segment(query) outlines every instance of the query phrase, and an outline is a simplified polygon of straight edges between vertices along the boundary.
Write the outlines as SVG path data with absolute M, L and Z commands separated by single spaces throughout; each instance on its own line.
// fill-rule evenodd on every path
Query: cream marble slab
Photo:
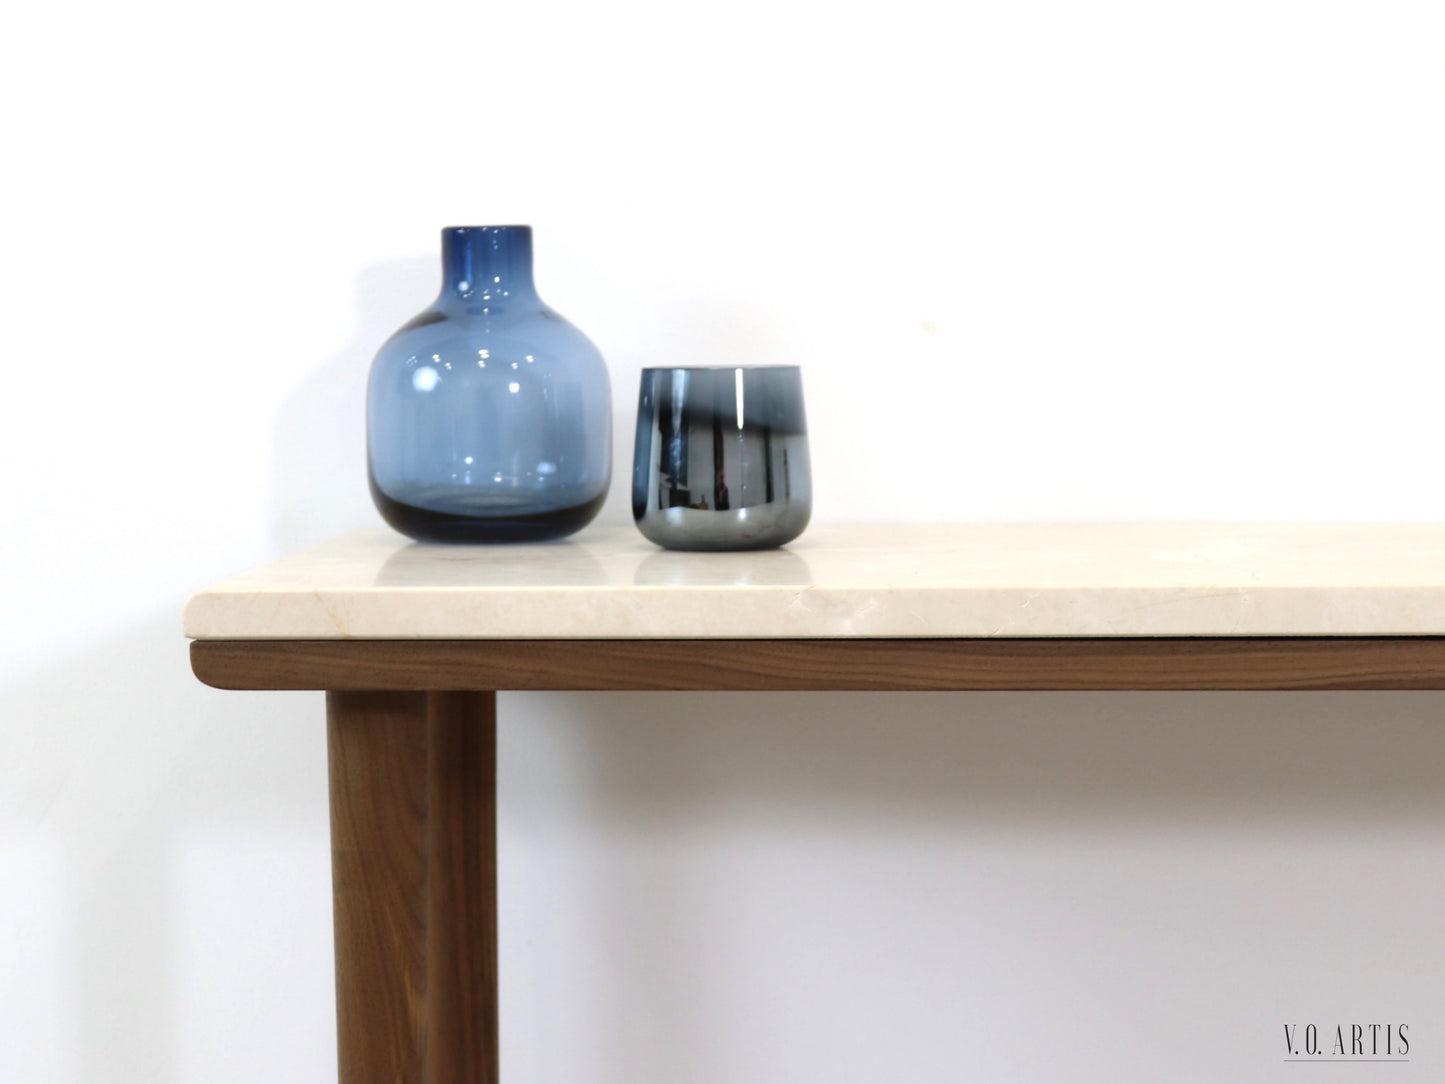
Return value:
M 658 550 L 628 526 L 591 528 L 563 542 L 529 546 L 455 547 L 417 545 L 385 529 L 361 530 L 201 591 L 185 607 L 185 633 L 203 639 L 1011 637 L 1347 635 L 1445 635 L 1445 525 L 1075 525 L 814 527 L 787 549 L 749 553 L 689 554 Z

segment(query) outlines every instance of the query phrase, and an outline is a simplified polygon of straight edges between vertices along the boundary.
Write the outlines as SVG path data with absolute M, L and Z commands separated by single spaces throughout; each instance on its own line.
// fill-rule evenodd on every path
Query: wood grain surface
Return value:
M 453 692 L 429 694 L 428 742 L 427 1011 L 426 1084 L 497 1084 L 499 1076 L 495 787 L 495 693 Z
M 612 640 L 435 640 L 375 641 L 208 640 L 191 643 L 193 670 L 206 684 L 229 689 L 427 690 L 1094 690 L 1445 689 L 1445 638 L 1042 639 Z
M 340 1084 L 497 1084 L 494 694 L 479 693 L 335 692 L 327 695 Z
M 426 695 L 414 693 L 341 693 L 328 695 L 328 737 L 340 1084 L 397 1084 L 420 1080 L 426 1020 Z

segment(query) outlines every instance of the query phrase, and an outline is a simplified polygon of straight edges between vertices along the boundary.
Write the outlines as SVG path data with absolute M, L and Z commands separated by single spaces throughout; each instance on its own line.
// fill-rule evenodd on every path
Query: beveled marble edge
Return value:
M 683 554 L 657 550 L 628 527 L 595 528 L 551 546 L 419 547 L 386 530 L 358 531 L 195 594 L 185 609 L 185 633 L 197 639 L 409 639 L 1261 636 L 1445 636 L 1445 524 L 1303 525 L 1106 525 L 815 527 L 785 550 L 726 554 Z

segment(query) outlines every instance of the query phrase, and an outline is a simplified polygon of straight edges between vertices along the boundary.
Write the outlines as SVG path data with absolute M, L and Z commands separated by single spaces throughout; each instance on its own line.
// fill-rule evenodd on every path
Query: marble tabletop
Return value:
M 418 545 L 383 528 L 356 531 L 200 592 L 185 607 L 184 632 L 197 639 L 699 638 L 1258 636 L 1445 636 L 1445 524 L 1308 525 L 1122 525 L 816 526 L 784 550 L 715 554 L 680 553 L 657 549 L 630 526 L 595 526 L 559 543 L 491 547 Z

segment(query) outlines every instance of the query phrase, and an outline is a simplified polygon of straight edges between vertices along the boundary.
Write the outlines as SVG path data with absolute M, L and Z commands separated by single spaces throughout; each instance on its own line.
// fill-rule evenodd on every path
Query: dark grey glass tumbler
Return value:
M 641 534 L 662 547 L 678 550 L 740 550 L 779 547 L 801 535 L 811 515 L 811 481 L 800 369 L 794 366 L 718 368 L 649 368 L 642 371 L 633 475 L 633 514 Z

